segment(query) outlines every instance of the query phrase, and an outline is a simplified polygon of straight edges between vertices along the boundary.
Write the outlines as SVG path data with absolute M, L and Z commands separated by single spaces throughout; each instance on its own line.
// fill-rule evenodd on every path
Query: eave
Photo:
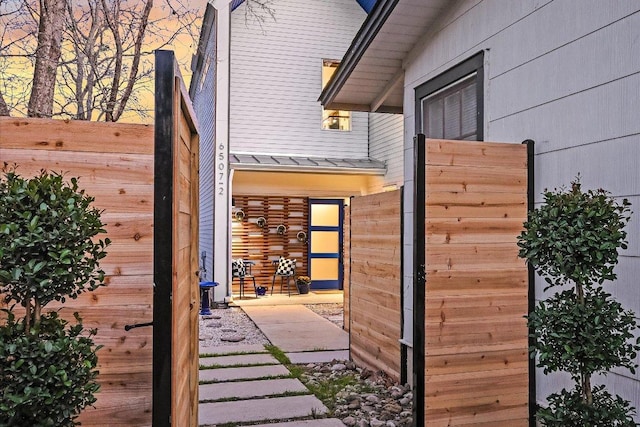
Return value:
M 325 108 L 355 111 L 397 113 L 402 113 L 404 98 L 404 62 L 408 55 L 432 27 L 448 4 L 448 0 L 379 0 L 361 27 L 331 80 L 320 95 L 319 100 Z

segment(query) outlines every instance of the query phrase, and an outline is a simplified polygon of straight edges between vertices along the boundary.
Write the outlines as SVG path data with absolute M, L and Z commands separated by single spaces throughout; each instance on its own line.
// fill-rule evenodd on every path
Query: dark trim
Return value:
M 152 423 L 154 427 L 171 426 L 171 390 L 172 308 L 172 258 L 173 238 L 172 233 L 173 173 L 173 146 L 172 142 L 174 130 L 174 93 L 175 79 L 174 68 L 175 58 L 173 52 L 159 50 L 155 52 L 155 116 L 154 139 L 155 148 L 154 163 L 154 247 L 153 270 L 154 289 L 153 306 L 153 340 Z
M 404 290 L 405 277 L 404 270 L 405 266 L 404 257 L 404 234 L 405 230 L 404 221 L 404 194 L 405 196 L 404 186 L 400 186 L 400 191 L 400 317 L 400 330 L 401 336 L 404 336 L 405 317 L 404 314 L 404 301 L 405 303 Z M 408 380 L 407 368 L 408 354 L 407 345 L 401 342 L 400 345 L 400 384 L 407 384 Z
M 308 233 L 308 252 L 307 250 L 308 273 L 311 277 L 311 249 L 312 231 L 338 231 L 339 237 L 339 246 L 337 254 L 318 254 L 312 258 L 325 259 L 338 259 L 338 274 L 337 287 L 333 285 L 334 280 L 318 280 L 312 281 L 312 289 L 343 289 L 344 271 L 343 245 L 344 241 L 344 199 L 318 199 L 308 198 L 308 216 L 309 220 Z M 339 211 L 338 226 L 311 226 L 311 208 L 313 204 L 337 205 Z
M 424 134 L 419 134 L 414 137 L 414 192 L 413 197 L 414 214 L 413 223 L 414 227 L 413 238 L 413 312 L 414 319 L 413 330 L 413 389 L 414 393 L 413 406 L 413 413 L 414 425 L 419 427 L 424 425 L 425 403 L 425 291 L 426 284 L 425 263 L 425 163 L 426 142 Z
M 195 55 L 193 56 L 191 66 L 192 76 L 189 89 L 189 94 L 191 99 L 194 99 L 198 85 L 203 77 L 201 74 L 204 61 L 208 48 L 210 34 L 214 27 L 216 13 L 215 9 L 211 4 L 207 3 L 201 27 L 197 51 Z
M 351 284 L 352 272 L 352 213 L 352 204 L 354 196 L 350 197 L 349 207 L 350 211 L 349 220 L 349 262 L 350 266 L 349 271 L 349 276 L 348 280 L 349 286 L 349 331 L 348 335 L 349 343 L 349 360 L 353 360 L 351 356 L 351 337 L 352 315 L 352 288 Z
M 341 61 L 341 63 L 323 90 L 318 99 L 323 106 L 330 104 L 335 98 L 376 36 L 400 0 L 378 0 L 372 11 L 364 22 Z
M 484 51 L 480 51 L 475 55 L 445 71 L 437 76 L 420 85 L 415 88 L 415 108 L 416 132 L 423 132 L 422 125 L 422 99 L 439 90 L 475 72 L 476 74 L 476 99 L 478 111 L 477 124 L 477 141 L 484 141 Z
M 527 145 L 527 190 L 528 212 L 533 212 L 535 208 L 535 177 L 534 173 L 535 151 L 535 141 L 528 139 L 521 143 Z M 536 427 L 535 414 L 537 410 L 536 391 L 536 374 L 535 376 L 536 364 L 534 358 L 529 358 L 529 427 Z M 535 310 L 535 271 L 532 264 L 528 262 L 528 312 L 531 313 Z M 530 349 L 535 345 L 534 330 L 530 328 L 528 342 Z

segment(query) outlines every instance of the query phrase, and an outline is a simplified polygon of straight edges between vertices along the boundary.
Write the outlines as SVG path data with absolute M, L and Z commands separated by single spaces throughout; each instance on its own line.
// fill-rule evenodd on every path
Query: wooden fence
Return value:
M 527 216 L 527 149 L 526 145 L 459 141 L 426 140 L 425 184 L 417 186 L 426 193 L 425 221 L 426 285 L 424 289 L 424 347 L 420 357 L 424 357 L 424 425 L 443 426 L 528 426 L 529 371 L 528 344 L 528 331 L 524 317 L 528 311 L 528 272 L 524 261 L 518 258 L 517 237 Z
M 151 426 L 152 398 L 152 328 L 140 328 L 125 332 L 124 324 L 152 322 L 153 278 L 153 253 L 154 143 L 152 126 L 74 121 L 58 121 L 42 119 L 0 118 L 0 158 L 3 162 L 16 163 L 21 176 L 34 176 L 42 169 L 64 173 L 68 177 L 80 177 L 79 184 L 90 195 L 95 197 L 95 207 L 104 210 L 102 218 L 106 225 L 107 235 L 113 242 L 101 264 L 107 275 L 107 286 L 83 295 L 76 300 L 68 300 L 62 311 L 63 316 L 73 319 L 71 313 L 78 310 L 86 327 L 99 329 L 94 341 L 104 347 L 98 352 L 101 389 L 94 408 L 88 408 L 80 418 L 83 426 Z M 45 309 L 56 308 L 49 305 Z
M 382 370 L 397 380 L 400 380 L 401 364 L 401 352 L 399 340 L 401 336 L 401 218 L 401 189 L 396 191 L 352 198 L 350 206 L 351 229 L 350 236 L 350 275 L 351 279 L 345 305 L 349 305 L 350 354 L 354 361 L 375 370 Z

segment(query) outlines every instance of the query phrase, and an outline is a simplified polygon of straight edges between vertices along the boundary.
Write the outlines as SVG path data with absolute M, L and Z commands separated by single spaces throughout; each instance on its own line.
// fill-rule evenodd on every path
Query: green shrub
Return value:
M 26 333 L 24 322 L 16 322 L 13 313 L 9 313 L 7 324 L 0 326 L 0 360 L 6 361 L 0 365 L 0 384 L 2 384 L 0 398 L 0 426 L 72 426 L 76 424 L 73 420 L 79 415 L 81 409 L 96 402 L 94 394 L 100 388 L 95 380 L 98 374 L 96 368 L 98 361 L 95 353 L 100 347 L 95 346 L 91 338 L 97 331 L 84 332 L 79 316 L 76 325 L 67 327 L 69 323 L 58 317 L 56 311 L 43 315 L 34 333 Z
M 24 307 L 24 317 L 19 319 L 9 310 L 6 323 L 0 326 L 0 390 L 0 426 L 72 426 L 81 410 L 95 401 L 94 393 L 100 388 L 95 380 L 98 373 L 96 352 L 100 347 L 93 344 L 95 330 L 85 331 L 76 312 L 76 324 L 71 326 L 55 312 L 44 313 L 43 308 L 52 301 L 62 302 L 103 285 L 104 271 L 99 269 L 99 262 L 106 254 L 109 239 L 100 240 L 96 237 L 105 231 L 100 218 L 101 212 L 91 206 L 94 200 L 79 189 L 78 180 L 73 177 L 68 184 L 61 175 L 42 171 L 36 178 L 24 179 L 5 166 L 4 174 L 0 179 L 0 292 L 13 310 L 18 304 Z
M 546 301 L 540 302 L 527 319 L 536 343 L 531 349 L 531 357 L 538 356 L 537 366 L 543 368 L 545 374 L 556 371 L 567 371 L 576 384 L 574 391 L 563 390 L 548 397 L 549 407 L 538 410 L 538 417 L 544 426 L 583 427 L 635 426 L 631 416 L 636 411 L 619 396 L 612 397 L 603 386 L 591 387 L 592 374 L 605 374 L 615 367 L 624 367 L 635 373 L 635 359 L 640 348 L 640 339 L 634 339 L 633 331 L 638 327 L 633 312 L 624 310 L 602 287 L 605 282 L 616 279 L 614 268 L 618 261 L 618 250 L 627 248 L 625 227 L 630 217 L 630 204 L 625 198 L 620 205 L 603 189 L 582 192 L 578 178 L 569 190 L 545 191 L 543 205 L 531 213 L 518 240 L 519 255 L 527 260 L 548 283 L 546 290 L 555 287 L 561 288 Z

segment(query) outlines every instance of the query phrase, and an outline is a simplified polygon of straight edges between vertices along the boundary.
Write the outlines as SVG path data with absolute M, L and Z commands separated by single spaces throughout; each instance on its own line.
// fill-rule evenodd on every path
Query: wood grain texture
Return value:
M 174 161 L 173 166 L 173 238 L 174 245 L 172 253 L 172 319 L 171 414 L 172 424 L 189 427 L 196 427 L 198 423 L 198 384 L 199 354 L 196 346 L 199 341 L 198 318 L 199 300 L 198 203 L 199 194 L 198 183 L 198 138 L 183 99 L 185 95 L 181 89 L 181 82 L 177 76 L 176 83 L 174 106 L 178 113 L 174 119 L 177 123 L 173 144 Z
M 120 123 L 116 125 L 110 123 L 82 121 L 0 117 L 0 127 L 4 130 L 0 134 L 0 146 L 6 148 L 33 149 L 47 151 L 89 152 L 100 153 L 137 154 L 153 155 L 153 125 L 128 124 Z
M 306 242 L 301 242 L 297 239 L 297 235 L 301 230 L 308 234 L 309 209 L 307 197 L 292 197 L 249 195 L 233 195 L 236 212 L 241 209 L 245 217 L 241 220 L 232 218 L 232 257 L 236 259 L 240 258 L 254 262 L 252 272 L 255 277 L 257 285 L 271 287 L 272 279 L 276 269 L 272 262 L 281 256 L 287 258 L 296 259 L 296 275 L 308 275 L 307 255 L 308 249 Z M 239 280 L 234 277 L 232 289 L 235 294 L 239 294 Z M 278 235 L 277 228 L 281 223 L 287 227 L 286 235 Z M 252 283 L 249 279 L 244 285 L 249 295 L 253 294 Z M 260 228 L 257 224 L 257 220 L 260 216 L 266 219 L 266 227 Z M 273 292 L 281 291 L 277 280 Z M 285 285 L 282 292 L 287 292 Z
M 104 426 L 107 419 L 110 426 L 151 426 L 152 350 L 152 328 L 140 328 L 125 332 L 124 325 L 152 321 L 153 278 L 153 126 L 39 119 L 0 118 L 0 160 L 17 164 L 19 174 L 26 177 L 37 175 L 41 169 L 64 173 L 67 178 L 79 177 L 79 185 L 91 196 L 95 197 L 94 205 L 103 211 L 102 219 L 106 224 L 107 236 L 113 241 L 100 265 L 107 273 L 104 286 L 93 292 L 84 293 L 77 300 L 68 300 L 63 306 L 53 303 L 44 309 L 59 309 L 63 317 L 73 319 L 73 311 L 79 312 L 86 328 L 98 328 L 95 343 L 104 347 L 98 351 L 99 381 L 101 388 L 94 408 L 87 408 L 80 417 L 83 426 Z
M 349 300 L 350 306 L 350 349 L 353 360 L 373 370 L 382 370 L 398 381 L 400 377 L 401 299 L 401 271 L 400 267 L 401 239 L 401 190 L 351 198 L 350 278 Z
M 425 426 L 528 426 L 528 331 L 524 317 L 528 309 L 527 265 L 518 256 L 517 237 L 527 216 L 527 168 L 526 147 L 516 144 L 428 140 L 427 147 L 425 192 L 426 196 L 425 240 L 427 284 L 425 294 Z

